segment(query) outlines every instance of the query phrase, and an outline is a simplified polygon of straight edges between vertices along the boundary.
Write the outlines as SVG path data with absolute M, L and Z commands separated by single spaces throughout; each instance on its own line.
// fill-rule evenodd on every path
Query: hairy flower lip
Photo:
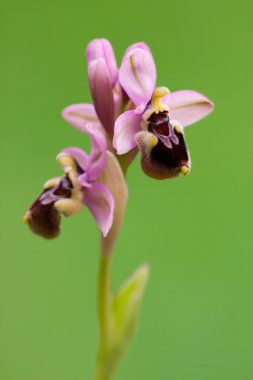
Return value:
M 40 236 L 46 239 L 52 239 L 56 237 L 60 234 L 60 215 L 58 211 L 54 208 L 52 204 L 51 204 L 46 207 L 40 209 L 36 213 L 29 211 L 27 211 L 23 219 L 24 223 L 28 225 L 31 231 Z
M 185 175 L 189 172 L 191 166 L 189 153 L 185 143 L 183 134 L 175 130 L 175 134 L 178 140 L 176 143 L 172 141 L 170 146 L 167 146 L 161 136 L 164 137 L 163 135 L 159 136 L 147 131 L 141 131 L 136 134 L 136 142 L 141 152 L 141 165 L 144 173 L 153 178 L 161 180 L 175 177 L 182 173 Z
M 44 187 L 44 189 L 37 199 L 33 202 L 28 211 L 25 215 L 23 220 L 30 228 L 33 232 L 47 239 L 51 239 L 57 237 L 60 232 L 60 227 L 61 213 L 68 215 L 66 209 L 62 210 L 58 209 L 58 203 L 67 200 L 68 204 L 73 197 L 75 190 L 74 185 L 68 173 L 66 173 L 60 178 L 48 181 Z M 78 208 L 82 207 L 81 203 Z M 73 201 L 72 205 L 74 205 Z
M 169 114 L 166 110 L 157 114 L 153 112 L 148 121 L 147 133 L 151 133 L 157 139 L 156 144 L 150 140 L 146 140 L 142 138 L 137 139 L 137 143 L 142 153 L 141 164 L 145 173 L 150 176 L 157 179 L 163 179 L 175 177 L 182 172 L 182 167 L 187 168 L 187 174 L 190 168 L 189 153 L 184 138 L 183 130 L 179 128 L 177 123 L 174 124 L 174 121 L 170 121 Z M 186 174 L 186 169 L 183 169 L 183 173 Z M 146 141 L 146 148 L 144 148 L 145 142 Z

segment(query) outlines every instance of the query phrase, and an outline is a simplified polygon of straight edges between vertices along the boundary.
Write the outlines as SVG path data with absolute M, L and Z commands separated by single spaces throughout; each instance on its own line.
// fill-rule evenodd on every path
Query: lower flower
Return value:
M 89 156 L 79 148 L 67 148 L 58 155 L 57 159 L 64 170 L 64 175 L 47 181 L 41 194 L 33 203 L 29 209 L 25 214 L 24 221 L 34 233 L 48 239 L 54 238 L 59 235 L 60 229 L 61 213 L 65 216 L 69 216 L 74 214 L 81 210 L 84 204 L 88 207 L 105 237 L 108 233 L 112 225 L 114 208 L 114 201 L 111 193 L 106 186 L 96 181 L 105 168 L 105 158 L 101 159 L 101 154 L 94 154 L 93 150 Z

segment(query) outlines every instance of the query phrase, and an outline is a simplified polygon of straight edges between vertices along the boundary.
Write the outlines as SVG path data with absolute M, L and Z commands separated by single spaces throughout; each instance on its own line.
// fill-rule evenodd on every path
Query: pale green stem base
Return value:
M 111 315 L 110 311 L 112 299 L 112 295 L 110 273 L 110 256 L 102 255 L 100 257 L 100 265 L 98 279 L 98 316 L 100 336 L 99 348 L 96 360 L 95 375 L 95 380 L 109 380 L 111 375 L 108 371 L 107 364 L 107 355 L 109 351 L 110 347 L 111 321 Z

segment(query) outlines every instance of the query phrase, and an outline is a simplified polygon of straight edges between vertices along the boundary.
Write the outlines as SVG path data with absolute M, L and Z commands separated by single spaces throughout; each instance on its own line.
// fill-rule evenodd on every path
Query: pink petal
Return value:
M 130 52 L 135 49 L 141 49 L 145 50 L 150 51 L 150 48 L 143 42 L 137 42 L 139 43 L 135 43 L 129 46 L 125 52 L 123 58 L 123 62 L 128 55 L 129 53 Z
M 122 89 L 119 83 L 120 82 L 117 82 L 113 90 L 114 106 L 114 111 L 115 115 L 119 115 L 121 113 L 122 101 L 124 102 L 123 98 L 122 97 Z
M 81 149 L 74 147 L 68 147 L 70 148 L 66 148 L 61 151 L 60 154 L 65 153 L 63 154 L 67 154 L 74 158 L 74 159 L 78 164 L 83 171 L 86 171 L 87 166 L 89 162 L 89 155 Z
M 83 188 L 91 188 L 92 184 L 89 181 L 89 177 L 87 172 L 84 173 L 78 176 L 78 181 Z
M 86 124 L 87 133 L 91 139 L 91 152 L 89 162 L 87 166 L 87 169 L 89 181 L 93 181 L 97 179 L 103 171 L 105 167 L 106 163 L 106 158 L 107 140 L 104 131 L 98 125 Z
M 105 60 L 111 81 L 112 87 L 114 87 L 117 81 L 118 77 L 118 72 L 117 65 L 113 49 L 110 43 L 107 39 L 95 39 L 91 41 L 87 47 L 86 52 L 86 56 L 88 64 L 92 61 L 93 61 L 97 59 L 102 58 Z
M 178 121 L 183 126 L 187 126 L 192 124 L 203 118 L 209 114 L 213 110 L 214 106 L 212 102 L 206 97 L 202 94 L 195 91 L 187 90 L 183 90 L 174 92 L 166 96 L 163 100 L 169 107 L 170 111 L 170 118 Z
M 126 57 L 122 63 L 119 73 L 119 80 L 121 85 L 131 100 L 138 106 L 144 109 L 146 105 L 150 100 L 155 87 L 156 79 L 156 69 L 154 61 L 151 53 L 144 49 L 136 48 L 138 49 L 131 50 L 126 56 Z
M 96 180 L 101 173 L 104 169 L 106 163 L 106 159 L 107 139 L 103 128 L 97 118 L 93 105 L 85 104 L 77 104 L 65 108 L 62 113 L 63 118 L 68 122 L 78 129 L 82 131 L 83 133 L 88 134 L 91 139 L 91 153 L 89 157 L 89 161 L 86 165 L 86 168 L 89 172 L 89 180 Z
M 141 115 L 136 114 L 134 110 L 130 110 L 125 112 L 118 117 L 115 123 L 115 126 L 113 144 L 114 148 L 116 149 L 118 154 L 125 154 L 136 146 L 135 137 L 136 133 L 141 130 L 141 123 L 142 119 Z
M 67 107 L 63 109 L 62 113 L 62 117 L 70 124 L 74 126 L 76 128 L 86 133 L 85 130 L 85 125 L 88 123 L 99 123 L 98 117 L 97 117 L 94 106 L 91 104 L 75 104 Z
M 103 58 L 99 58 L 90 62 L 88 66 L 88 77 L 90 89 L 94 104 L 96 112 L 102 124 L 109 136 L 112 136 L 113 132 L 114 122 L 114 106 L 113 91 L 109 74 L 106 62 Z
M 104 237 L 107 235 L 112 225 L 113 220 L 114 204 L 114 200 L 110 191 L 103 185 L 99 183 L 93 183 L 91 188 L 87 188 L 83 190 L 84 196 L 84 202 L 91 212 L 95 219 L 99 228 L 101 229 Z

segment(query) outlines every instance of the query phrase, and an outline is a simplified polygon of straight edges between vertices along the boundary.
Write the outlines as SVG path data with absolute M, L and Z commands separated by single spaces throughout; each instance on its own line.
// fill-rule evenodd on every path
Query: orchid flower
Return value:
M 63 149 L 57 157 L 57 160 L 63 169 L 64 173 L 63 176 L 50 179 L 45 183 L 43 192 L 33 203 L 25 215 L 24 220 L 29 226 L 32 231 L 46 238 L 54 238 L 60 233 L 60 217 L 62 213 L 65 216 L 70 216 L 81 210 L 84 204 L 89 208 L 104 236 L 107 235 L 112 224 L 114 207 L 114 200 L 111 193 L 105 185 L 99 182 L 99 178 L 105 169 L 106 161 L 106 138 L 99 128 L 93 125 L 86 124 L 82 130 L 91 136 L 92 147 L 90 155 L 86 154 L 83 150 L 73 147 Z
M 184 90 L 171 93 L 166 87 L 161 87 L 155 88 L 156 80 L 156 67 L 151 53 L 146 47 L 138 46 L 125 54 L 119 73 L 119 80 L 120 84 L 135 106 L 120 115 L 115 122 L 115 128 L 113 145 L 119 155 L 127 153 L 137 146 L 141 152 L 141 163 L 143 171 L 148 175 L 157 179 L 163 179 L 175 177 L 181 172 L 185 175 L 189 172 L 191 164 L 188 150 L 185 141 L 183 128 L 196 122 L 210 113 L 213 109 L 213 105 L 210 100 L 200 93 L 193 91 Z

